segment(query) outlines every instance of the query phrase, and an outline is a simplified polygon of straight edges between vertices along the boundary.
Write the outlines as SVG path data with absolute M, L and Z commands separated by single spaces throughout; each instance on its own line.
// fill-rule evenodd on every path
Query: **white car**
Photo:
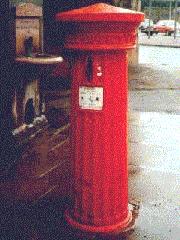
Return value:
M 149 19 L 145 19 L 144 22 L 141 22 L 140 27 L 140 29 L 145 29 L 150 26 L 151 28 L 153 26 L 153 22 L 151 19 L 149 22 Z
M 150 31 L 150 35 L 154 34 L 153 33 L 153 28 L 154 24 L 152 20 L 146 19 L 145 18 L 144 22 L 141 23 L 139 29 L 140 27 L 140 29 L 142 33 L 146 33 L 148 35 Z

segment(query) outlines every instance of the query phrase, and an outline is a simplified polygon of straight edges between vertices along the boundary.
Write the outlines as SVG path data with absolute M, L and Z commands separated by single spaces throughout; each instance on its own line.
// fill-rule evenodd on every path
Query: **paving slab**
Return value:
M 129 200 L 134 199 L 139 202 L 140 207 L 135 229 L 133 233 L 128 236 L 127 240 L 140 240 L 144 239 L 153 240 L 180 240 L 180 144 L 180 65 L 180 53 L 179 49 L 167 48 L 160 48 L 156 46 L 141 46 L 139 47 L 140 57 L 140 65 L 133 67 L 129 67 Z M 156 38 L 149 40 L 144 36 L 144 42 L 149 41 L 149 45 L 157 45 Z M 164 41 L 167 38 L 162 36 Z
M 180 35 L 178 34 L 175 39 L 174 36 L 165 36 L 165 34 L 161 34 L 150 36 L 150 38 L 149 39 L 147 35 L 140 33 L 139 34 L 138 43 L 141 45 L 145 45 L 163 47 L 170 47 L 179 48 L 180 46 Z
M 131 112 L 129 115 L 129 199 L 139 200 L 140 206 L 139 215 L 137 219 L 135 230 L 127 239 L 132 240 L 139 240 L 143 239 L 154 240 L 179 240 L 180 232 L 180 149 L 180 130 L 179 126 L 180 120 L 180 115 L 171 115 L 163 113 L 147 112 Z

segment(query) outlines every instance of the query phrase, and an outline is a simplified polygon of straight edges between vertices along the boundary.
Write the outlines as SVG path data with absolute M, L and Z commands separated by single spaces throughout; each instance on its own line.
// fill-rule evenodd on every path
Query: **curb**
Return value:
M 180 45 L 165 45 L 155 44 L 157 45 L 153 44 L 143 43 L 138 43 L 138 45 L 147 46 L 160 47 L 174 48 L 180 48 Z

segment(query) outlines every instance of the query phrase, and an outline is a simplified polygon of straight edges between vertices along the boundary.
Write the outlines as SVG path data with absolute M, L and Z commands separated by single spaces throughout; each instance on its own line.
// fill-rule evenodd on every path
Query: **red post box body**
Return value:
M 75 56 L 73 68 L 73 75 L 71 103 L 71 141 L 72 161 L 74 165 L 74 206 L 66 212 L 66 219 L 74 227 L 85 231 L 106 233 L 116 231 L 122 231 L 130 222 L 132 218 L 131 213 L 128 209 L 128 182 L 127 159 L 127 56 L 126 49 L 134 47 L 136 38 L 136 28 L 143 19 L 143 14 L 107 5 L 101 3 L 59 14 L 55 17 L 59 21 L 64 21 L 71 26 L 71 31 L 65 36 L 65 48 L 71 49 L 75 52 Z

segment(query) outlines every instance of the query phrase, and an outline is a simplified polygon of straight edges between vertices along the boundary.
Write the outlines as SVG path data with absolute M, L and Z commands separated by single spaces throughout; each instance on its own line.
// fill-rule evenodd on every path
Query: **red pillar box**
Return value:
M 72 136 L 71 134 L 72 159 L 74 166 L 74 198 L 75 200 L 73 208 L 66 211 L 66 219 L 70 225 L 81 230 L 96 233 L 107 233 L 115 231 L 121 231 L 128 226 L 132 218 L 131 213 L 128 209 L 128 182 L 127 159 L 127 54 L 126 49 L 134 48 L 136 39 L 136 30 L 140 22 L 143 21 L 144 14 L 100 3 L 86 7 L 62 13 L 56 15 L 56 20 L 65 22 L 69 30 L 66 34 L 65 39 L 65 48 L 73 50 L 75 54 L 75 58 L 73 70 L 71 124 Z

